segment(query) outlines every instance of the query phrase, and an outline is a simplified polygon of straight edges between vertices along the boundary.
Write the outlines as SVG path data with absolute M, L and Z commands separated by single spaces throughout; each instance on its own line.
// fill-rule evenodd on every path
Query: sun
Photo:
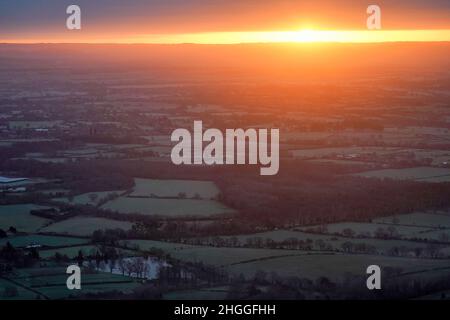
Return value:
M 314 42 L 319 41 L 318 33 L 311 29 L 303 29 L 299 31 L 298 34 L 296 41 L 301 42 Z

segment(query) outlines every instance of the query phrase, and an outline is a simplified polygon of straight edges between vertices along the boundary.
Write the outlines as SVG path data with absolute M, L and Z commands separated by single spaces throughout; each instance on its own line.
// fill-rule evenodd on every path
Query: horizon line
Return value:
M 61 35 L 44 38 L 14 39 L 0 39 L 0 44 L 158 44 L 162 45 L 191 44 L 221 45 L 242 44 L 299 43 L 387 43 L 410 42 L 450 42 L 450 29 L 435 29 L 431 30 L 315 30 L 281 31 L 227 32 L 212 32 L 196 33 L 174 34 L 147 34 L 118 37 L 92 36 L 89 38 L 83 38 L 63 37 Z

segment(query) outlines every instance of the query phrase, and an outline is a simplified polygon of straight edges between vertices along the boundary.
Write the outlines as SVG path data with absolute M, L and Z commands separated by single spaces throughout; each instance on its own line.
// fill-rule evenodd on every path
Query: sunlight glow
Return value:
M 75 38 L 59 35 L 49 35 L 43 39 L 0 40 L 3 43 L 119 43 L 168 44 L 180 44 L 184 43 L 203 44 L 227 44 L 250 43 L 331 43 L 335 42 L 340 43 L 371 43 L 394 42 L 435 42 L 450 41 L 450 29 L 434 30 L 382 30 L 378 31 L 360 30 L 318 30 L 304 29 L 297 31 L 269 31 L 247 32 L 214 32 L 202 33 L 168 34 L 126 35 L 119 37 L 107 37 L 99 35 L 92 35 L 88 38 L 83 37 Z
M 378 31 L 337 31 L 315 30 L 303 30 L 299 31 L 279 31 L 257 32 L 222 32 L 173 35 L 151 35 L 128 39 L 133 42 L 164 43 L 189 43 L 212 44 L 260 43 L 281 43 L 292 42 L 297 43 L 320 42 L 363 43 L 398 42 L 415 42 L 450 41 L 450 30 L 400 30 Z

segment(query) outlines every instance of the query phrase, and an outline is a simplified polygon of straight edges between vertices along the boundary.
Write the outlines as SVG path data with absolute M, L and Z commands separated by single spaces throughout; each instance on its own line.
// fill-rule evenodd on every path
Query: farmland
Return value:
M 304 247 L 313 250 L 322 250 L 325 248 L 334 251 L 342 251 L 344 246 L 349 243 L 355 246 L 362 246 L 373 247 L 374 253 L 386 254 L 395 248 L 406 248 L 412 251 L 417 248 L 425 248 L 427 244 L 423 243 L 403 240 L 387 239 L 365 238 L 347 238 L 342 236 L 338 236 L 330 234 L 323 234 L 309 233 L 300 231 L 284 230 L 278 230 L 246 235 L 241 235 L 233 237 L 221 237 L 229 241 L 233 238 L 238 239 L 238 246 L 253 246 L 258 245 L 263 246 L 267 243 L 273 242 L 277 246 L 288 248 L 294 245 L 293 240 L 300 242 L 304 241 Z M 206 241 L 211 241 L 207 239 Z
M 4 246 L 8 242 L 10 242 L 12 246 L 17 247 L 24 247 L 32 245 L 37 245 L 49 247 L 71 246 L 88 242 L 88 240 L 83 238 L 63 237 L 52 236 L 40 235 L 28 235 L 26 236 L 18 236 L 5 238 L 0 240 L 0 246 Z
M 188 290 L 171 292 L 164 295 L 162 299 L 171 300 L 221 300 L 226 299 L 229 289 L 228 287 L 214 287 L 210 288 L 204 288 L 193 290 Z
M 106 198 L 106 197 L 111 196 L 117 196 L 123 193 L 125 191 L 105 191 L 103 192 L 95 192 L 78 195 L 74 197 L 72 198 L 74 199 L 64 198 L 57 198 L 53 199 L 54 201 L 68 203 L 68 204 L 85 205 L 98 205 L 98 203 Z
M 374 236 L 377 231 L 381 229 L 386 229 L 390 227 L 383 224 L 371 223 L 347 222 L 343 223 L 330 224 L 326 225 L 327 233 L 332 234 L 343 234 L 345 229 L 349 229 L 355 231 L 356 235 L 366 237 L 370 237 Z M 425 226 L 408 226 L 400 225 L 395 227 L 395 231 L 400 237 L 405 238 L 412 238 L 418 236 L 420 233 L 428 231 L 432 229 Z M 311 229 L 311 227 L 306 227 L 302 229 Z
M 58 253 L 61 255 L 64 255 L 71 259 L 75 259 L 79 254 L 81 252 L 84 256 L 88 256 L 96 253 L 99 249 L 99 247 L 94 245 L 81 245 L 79 246 L 75 246 L 65 247 L 53 249 L 52 248 L 48 249 L 40 250 L 39 252 L 41 259 L 49 259 L 54 258 L 55 254 Z M 130 256 L 133 255 L 133 251 L 128 250 L 124 250 L 118 249 L 118 252 L 124 255 Z
M 126 242 L 131 246 L 138 245 L 141 250 L 148 250 L 154 248 L 160 249 L 170 254 L 173 258 L 185 261 L 198 262 L 202 262 L 216 266 L 223 266 L 241 263 L 245 261 L 264 259 L 279 256 L 299 255 L 308 254 L 308 252 L 306 252 L 295 250 L 280 250 L 264 249 L 242 248 L 234 248 L 203 246 L 196 246 L 156 241 L 140 240 L 131 240 Z
M 398 268 L 402 270 L 401 273 L 417 272 L 417 276 L 424 277 L 424 279 L 431 274 L 430 269 L 437 268 L 444 268 L 444 272 L 450 271 L 449 260 L 421 260 L 404 258 L 388 257 L 381 257 L 369 255 L 347 255 L 337 254 L 335 255 L 301 255 L 286 257 L 275 258 L 262 261 L 244 263 L 228 267 L 229 271 L 236 274 L 243 274 L 247 277 L 253 277 L 256 271 L 261 270 L 268 273 L 274 272 L 285 277 L 294 276 L 315 279 L 325 274 L 334 281 L 342 281 L 346 275 L 360 275 L 364 273 L 368 265 L 376 264 L 388 268 Z
M 257 271 L 263 271 L 269 274 L 273 272 L 280 276 L 285 277 L 294 276 L 315 279 L 326 273 L 334 281 L 342 281 L 347 274 L 357 275 L 362 274 L 367 266 L 377 263 L 385 268 L 395 268 L 401 270 L 401 274 L 416 273 L 421 276 L 432 276 L 435 269 L 450 270 L 448 259 L 439 260 L 429 259 L 420 259 L 374 255 L 336 253 L 324 251 L 311 251 L 276 249 L 232 248 L 201 246 L 197 246 L 141 240 L 134 240 L 129 242 L 131 246 L 138 245 L 141 250 L 147 250 L 153 248 L 158 248 L 170 254 L 175 259 L 194 262 L 199 261 L 219 267 L 237 275 L 242 274 L 247 277 L 253 277 Z
M 423 227 L 440 228 L 450 228 L 450 215 L 427 213 L 413 213 L 411 214 L 399 215 L 395 216 L 373 219 L 373 222 L 378 223 L 383 223 L 396 225 L 419 226 Z
M 135 186 L 130 196 L 137 197 L 150 197 L 152 196 L 162 198 L 177 198 L 182 193 L 187 198 L 191 198 L 198 197 L 204 199 L 213 199 L 219 194 L 219 190 L 213 182 L 209 181 L 176 180 L 167 180 L 143 179 L 135 178 Z
M 41 228 L 41 232 L 50 233 L 61 234 L 65 234 L 77 236 L 90 236 L 95 230 L 104 229 L 114 229 L 118 228 L 120 229 L 127 230 L 131 228 L 132 224 L 131 222 L 122 221 L 118 221 L 109 219 L 94 217 L 75 217 L 69 219 L 54 223 L 42 229 Z
M 0 45 L 1 74 L 0 80 L 0 299 L 161 299 L 390 299 L 411 299 L 450 291 L 450 131 L 448 43 L 420 43 L 372 44 L 340 45 L 270 45 L 200 46 L 187 44 L 178 46 L 76 45 L 65 46 L 53 45 Z M 206 129 L 218 129 L 224 138 L 231 127 L 249 137 L 236 137 L 233 148 L 234 160 L 229 157 L 231 142 L 218 139 L 214 152 L 202 152 L 202 158 L 215 157 L 224 161 L 175 165 L 170 156 L 177 142 L 171 138 L 175 129 L 193 130 L 194 121 L 203 121 L 205 132 L 201 146 L 194 135 L 183 150 L 183 157 L 195 159 L 208 145 Z M 82 290 L 70 292 L 65 286 L 67 265 L 82 265 Z M 368 291 L 366 284 L 368 265 L 380 265 L 383 291 Z M 264 130 L 279 129 L 279 153 L 275 141 L 239 148 L 240 142 L 252 141 L 253 128 L 259 141 L 264 138 Z M 269 158 L 280 165 L 277 175 L 263 176 L 259 169 L 268 165 Z
M 234 213 L 232 209 L 226 207 L 217 201 L 211 200 L 183 199 L 167 199 L 141 198 L 121 197 L 105 203 L 101 208 L 125 214 L 137 213 L 138 214 L 153 216 L 158 216 L 166 218 L 187 217 L 206 217 Z
M 66 282 L 67 276 L 65 272 L 66 268 L 54 266 L 55 267 L 48 267 L 27 269 L 23 269 L 15 275 L 9 277 L 10 280 L 17 284 L 13 286 L 18 288 L 17 294 L 10 298 L 19 299 L 35 299 L 39 296 L 42 299 L 64 299 L 74 295 L 93 293 L 117 290 L 121 290 L 127 292 L 131 291 L 140 285 L 132 278 L 119 275 L 115 275 L 107 273 L 99 273 L 86 270 L 83 274 L 83 285 L 82 290 L 76 291 L 67 290 Z M 0 288 L 11 285 L 10 281 L 0 279 Z
M 357 175 L 362 177 L 383 179 L 387 178 L 392 179 L 407 180 L 411 180 L 425 182 L 450 182 L 450 169 L 446 168 L 424 167 L 415 167 L 417 168 L 393 169 L 388 169 L 371 171 L 359 173 Z
M 30 211 L 38 209 L 42 209 L 49 208 L 44 206 L 39 206 L 32 204 L 21 204 L 19 205 L 14 205 L 0 206 L 0 229 L 7 230 L 11 226 L 15 227 L 17 230 L 25 232 L 33 232 L 44 226 L 50 222 L 50 220 L 39 217 L 34 216 L 30 214 Z

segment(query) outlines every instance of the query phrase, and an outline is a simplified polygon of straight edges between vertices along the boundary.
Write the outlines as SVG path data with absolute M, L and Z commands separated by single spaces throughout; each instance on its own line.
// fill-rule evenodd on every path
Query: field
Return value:
M 98 205 L 99 202 L 105 199 L 105 197 L 115 194 L 118 195 L 122 194 L 125 191 L 121 190 L 123 191 L 114 191 L 94 192 L 78 195 L 74 197 L 73 198 L 71 202 L 70 199 L 66 197 L 62 198 L 58 198 L 52 199 L 55 201 L 62 202 L 70 204 L 83 205 Z
M 445 229 L 441 230 L 437 230 L 425 232 L 420 234 L 420 237 L 424 239 L 441 241 L 442 242 L 450 242 L 450 229 Z M 450 251 L 448 251 L 449 256 L 450 255 Z
M 14 283 L 7 280 L 3 279 L 0 278 L 0 300 L 31 300 L 35 299 L 38 295 L 36 293 L 26 289 Z
M 65 267 L 44 267 L 42 268 L 24 269 L 20 269 L 16 275 L 8 276 L 11 280 L 17 282 L 22 286 L 19 291 L 15 299 L 34 299 L 38 296 L 48 299 L 63 299 L 72 296 L 80 295 L 90 293 L 96 293 L 116 290 L 124 292 L 130 292 L 135 288 L 139 286 L 139 282 L 129 277 L 107 273 L 90 272 L 86 270 L 82 271 L 82 285 L 81 290 L 68 290 L 66 284 L 67 276 Z M 5 284 L 5 280 L 0 280 L 0 287 Z
M 129 246 L 137 245 L 142 249 L 158 248 L 168 253 L 175 259 L 194 262 L 200 261 L 206 264 L 222 267 L 233 274 L 242 274 L 247 277 L 253 277 L 257 271 L 263 271 L 269 274 L 274 272 L 283 277 L 294 276 L 312 279 L 325 275 L 331 279 L 337 281 L 342 280 L 347 273 L 358 275 L 365 275 L 365 271 L 368 265 L 375 264 L 385 267 L 400 268 L 400 271 L 406 275 L 412 273 L 422 276 L 434 276 L 450 270 L 450 260 L 446 259 L 435 260 L 431 259 L 422 259 L 404 258 L 378 255 L 350 254 L 327 252 L 273 249 L 233 248 L 205 246 L 198 246 L 143 240 L 131 240 Z
M 31 245 L 37 245 L 53 247 L 62 246 L 70 246 L 87 243 L 89 240 L 81 238 L 65 237 L 52 236 L 40 235 L 29 235 L 25 236 L 18 236 L 5 238 L 0 240 L 0 247 L 5 245 L 9 241 L 13 247 L 25 247 Z
M 375 264 L 382 267 L 401 268 L 402 272 L 414 272 L 416 278 L 431 276 L 433 268 L 446 268 L 443 272 L 450 272 L 450 260 L 413 259 L 370 255 L 352 255 L 336 254 L 334 255 L 302 255 L 269 259 L 262 261 L 243 263 L 228 267 L 227 270 L 237 275 L 242 274 L 247 277 L 252 277 L 259 270 L 269 273 L 274 272 L 281 276 L 295 276 L 305 278 L 314 279 L 323 276 L 335 281 L 340 281 L 348 274 L 365 276 L 367 266 Z
M 132 223 L 124 221 L 118 221 L 104 218 L 94 217 L 75 217 L 69 219 L 54 223 L 42 229 L 41 228 L 41 232 L 50 233 L 61 234 L 65 234 L 77 236 L 91 236 L 94 231 L 101 229 L 118 229 L 128 230 L 132 228 Z
M 79 246 L 66 247 L 62 248 L 52 249 L 39 250 L 39 254 L 42 259 L 48 259 L 54 257 L 56 253 L 63 255 L 65 255 L 70 258 L 73 259 L 77 257 L 80 251 L 81 251 L 84 256 L 87 256 L 93 254 L 98 251 L 98 247 L 94 245 L 81 245 Z M 126 250 L 118 249 L 117 251 L 126 256 L 131 256 L 135 254 L 135 252 L 130 250 Z
M 197 196 L 203 199 L 214 199 L 220 192 L 216 185 L 210 181 L 180 180 L 164 180 L 144 179 L 134 178 L 135 186 L 131 196 L 140 197 L 159 197 L 161 198 L 178 197 L 180 193 L 184 194 L 186 198 L 192 198 Z
M 341 234 L 347 229 L 354 231 L 356 236 L 367 237 L 374 237 L 376 232 L 382 228 L 385 232 L 390 227 L 394 227 L 397 234 L 401 237 L 406 239 L 413 238 L 418 236 L 422 233 L 430 230 L 431 228 L 427 227 L 417 226 L 408 226 L 400 225 L 390 226 L 385 224 L 369 223 L 365 223 L 347 222 L 345 223 L 340 223 L 330 224 L 326 225 L 327 233 L 332 234 Z M 315 227 L 305 227 L 301 230 L 307 230 Z
M 139 198 L 121 197 L 108 202 L 100 208 L 126 214 L 135 213 L 152 216 L 159 216 L 167 218 L 190 217 L 205 217 L 217 215 L 233 213 L 232 209 L 226 207 L 217 201 L 209 200 L 185 199 L 166 199 L 144 198 Z
M 366 147 L 333 147 L 329 148 L 306 149 L 298 150 L 291 150 L 290 153 L 294 158 L 307 159 L 312 159 L 333 156 L 351 156 L 359 154 L 384 154 L 392 152 L 397 150 L 398 148 L 367 147 Z
M 22 204 L 18 205 L 4 205 L 0 206 L 0 229 L 7 230 L 11 226 L 15 227 L 18 231 L 23 232 L 34 232 L 50 222 L 50 220 L 35 216 L 31 215 L 30 212 L 32 210 L 50 208 L 48 207 L 39 206 L 32 204 Z
M 380 223 L 384 223 L 398 225 L 419 226 L 423 227 L 440 228 L 450 228 L 450 216 L 442 214 L 422 213 L 414 213 L 410 214 L 400 215 L 395 216 L 379 218 L 373 220 L 373 222 Z
M 7 125 L 11 128 L 18 129 L 30 129 L 49 128 L 54 127 L 62 123 L 62 121 L 9 121 L 9 125 Z
M 300 241 L 309 242 L 313 250 L 319 250 L 321 245 L 319 242 L 323 243 L 328 249 L 341 251 L 343 243 L 351 243 L 354 245 L 363 244 L 372 246 L 380 253 L 386 253 L 390 250 L 397 247 L 397 248 L 401 247 L 413 250 L 417 248 L 425 248 L 427 244 L 423 243 L 403 240 L 388 240 L 376 239 L 354 238 L 348 238 L 326 234 L 325 235 L 308 233 L 299 231 L 281 230 L 272 231 L 261 233 L 237 236 L 240 245 L 247 245 L 256 239 L 262 240 L 263 242 L 268 239 L 272 240 L 278 243 L 295 239 Z M 230 237 L 222 237 L 225 239 Z
M 201 246 L 195 246 L 173 243 L 145 240 L 132 240 L 127 242 L 131 248 L 134 245 L 138 245 L 141 250 L 148 250 L 152 248 L 158 248 L 170 254 L 173 258 L 185 261 L 198 262 L 202 261 L 207 264 L 218 266 L 225 266 L 254 260 L 265 259 L 278 256 L 300 255 L 309 254 L 309 252 L 294 250 L 259 249 L 247 248 L 231 248 L 223 247 Z
M 229 287 L 213 287 L 211 288 L 207 288 L 190 290 L 176 291 L 168 293 L 163 295 L 163 299 L 168 300 L 221 300 L 226 299 L 228 293 Z
M 386 178 L 400 180 L 412 180 L 426 182 L 450 182 L 450 169 L 446 168 L 424 167 L 414 167 L 416 168 L 394 169 L 387 169 L 371 171 L 364 172 L 356 174 L 356 175 L 369 178 L 377 178 L 384 179 Z

